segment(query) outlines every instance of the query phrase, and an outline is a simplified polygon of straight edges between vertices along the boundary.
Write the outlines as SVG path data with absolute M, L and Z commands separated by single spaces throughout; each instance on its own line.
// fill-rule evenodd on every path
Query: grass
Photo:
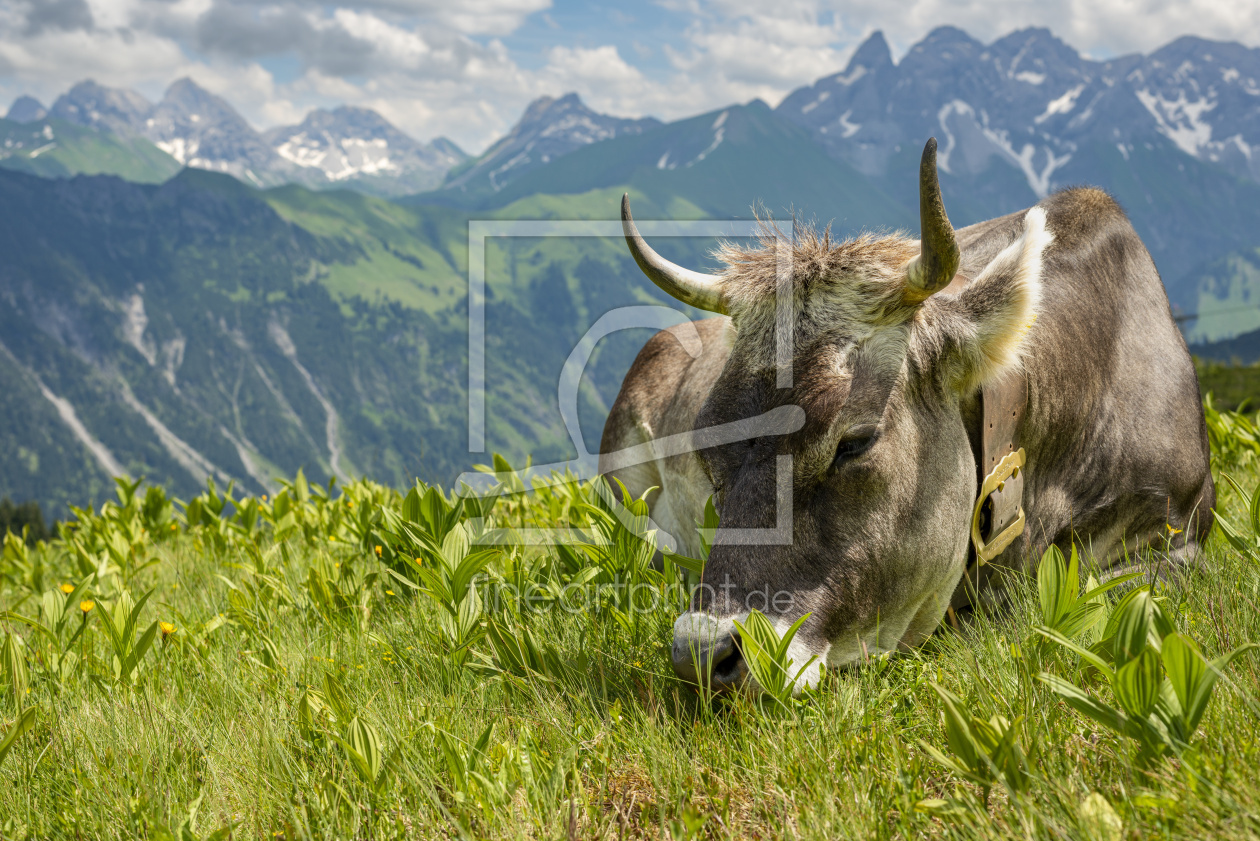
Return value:
M 1214 406 L 1221 409 L 1236 410 L 1248 407 L 1253 412 L 1260 408 L 1260 366 L 1250 365 L 1228 365 L 1217 361 L 1196 359 L 1196 368 L 1202 395 L 1212 394 Z
M 120 501 L 80 515 L 61 541 L 32 548 L 9 537 L 0 566 L 0 602 L 8 635 L 0 652 L 0 726 L 8 733 L 22 710 L 35 709 L 33 723 L 0 761 L 0 838 L 62 837 L 239 838 L 444 837 L 533 838 L 1256 838 L 1260 830 L 1260 656 L 1244 655 L 1227 671 L 1190 746 L 1155 757 L 1064 703 L 1038 674 L 1055 673 L 1109 701 L 1108 689 L 1067 649 L 1044 642 L 1038 581 L 1017 582 L 1011 607 L 938 632 L 923 648 L 828 675 L 819 691 L 785 703 L 705 699 L 673 676 L 667 657 L 676 605 L 633 611 L 620 595 L 576 612 L 479 601 L 474 580 L 535 586 L 544 606 L 566 582 L 637 581 L 660 587 L 685 573 L 647 567 L 644 545 L 577 484 L 502 499 L 479 528 L 571 525 L 612 544 L 484 551 L 466 541 L 481 531 L 467 520 L 482 513 L 421 485 L 407 497 L 364 481 L 325 493 L 299 477 L 275 498 L 228 500 L 212 488 L 179 510 L 159 490 L 120 485 Z M 1206 572 L 1156 587 L 1159 609 L 1211 657 L 1260 638 L 1260 571 L 1251 542 L 1228 543 L 1218 530 L 1208 544 Z M 1017 732 L 1026 771 L 983 786 L 936 759 L 960 755 L 944 724 L 950 696 L 963 713 Z M 1222 481 L 1221 506 L 1234 524 L 1248 523 L 1249 500 Z M 1259 481 L 1252 461 L 1225 467 L 1248 491 Z M 105 614 L 122 619 L 138 603 L 137 622 L 113 639 Z

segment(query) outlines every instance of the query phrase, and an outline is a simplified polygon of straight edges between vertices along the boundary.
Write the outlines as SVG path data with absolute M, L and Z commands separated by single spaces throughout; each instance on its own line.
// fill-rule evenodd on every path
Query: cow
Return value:
M 812 661 L 830 669 L 921 643 L 939 627 L 948 609 L 1002 602 L 1013 575 L 1032 572 L 1047 546 L 1082 546 L 1109 577 L 1155 553 L 1169 569 L 1194 567 L 1211 524 L 1215 495 L 1197 376 L 1152 258 L 1117 202 L 1097 188 L 1074 188 L 1051 194 L 1031 208 L 954 231 L 943 206 L 932 138 L 923 149 L 919 178 L 921 238 L 865 234 L 844 242 L 804 225 L 790 242 L 770 227 L 754 245 L 723 243 L 715 253 L 724 268 L 706 275 L 662 259 L 640 236 L 623 196 L 622 225 L 631 254 L 647 276 L 673 298 L 719 316 L 682 324 L 651 337 L 632 364 L 605 424 L 599 470 L 637 497 L 647 493 L 652 520 L 688 554 L 699 552 L 695 530 L 710 496 L 721 519 L 700 585 L 674 627 L 672 664 L 678 676 L 723 690 L 758 689 L 742 657 L 738 626 L 757 608 L 781 631 L 808 614 L 789 649 L 794 671 Z M 1004 533 L 1004 548 L 978 563 L 981 466 L 985 394 L 1019 394 L 1007 416 L 1020 453 L 994 483 L 1022 481 L 1018 524 Z M 822 667 L 795 676 L 798 692 L 821 679 Z M 628 460 L 618 453 L 653 453 Z

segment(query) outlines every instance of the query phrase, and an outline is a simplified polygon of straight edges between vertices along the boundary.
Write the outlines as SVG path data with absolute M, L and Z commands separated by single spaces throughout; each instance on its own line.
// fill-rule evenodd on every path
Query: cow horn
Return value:
M 928 140 L 922 154 L 919 183 L 921 226 L 921 253 L 907 265 L 906 298 L 909 303 L 921 302 L 950 283 L 958 269 L 960 254 L 953 229 L 943 205 L 936 164 L 937 140 L 933 137 Z
M 683 268 L 664 259 L 648 245 L 639 233 L 631 215 L 628 193 L 622 199 L 621 213 L 624 235 L 632 255 L 641 269 L 656 285 L 673 298 L 699 309 L 727 315 L 727 306 L 716 279 L 708 275 Z

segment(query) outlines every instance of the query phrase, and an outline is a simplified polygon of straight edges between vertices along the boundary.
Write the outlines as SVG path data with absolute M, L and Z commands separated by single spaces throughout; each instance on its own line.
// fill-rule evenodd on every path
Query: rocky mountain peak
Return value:
M 133 135 L 142 132 L 144 119 L 152 107 L 151 103 L 140 94 L 132 90 L 105 87 L 92 80 L 86 80 L 77 84 L 55 101 L 49 112 L 49 116 L 77 124 L 125 135 Z
M 310 112 L 300 124 L 270 130 L 264 136 L 265 141 L 284 159 L 298 166 L 318 171 L 329 181 L 342 182 L 349 180 L 391 178 L 398 182 L 399 188 L 390 192 L 417 191 L 435 187 L 448 169 L 466 160 L 467 155 L 450 141 L 425 145 L 408 136 L 375 111 L 359 107 L 343 106 L 332 110 L 317 109 Z
M 48 115 L 48 111 L 39 101 L 32 97 L 24 95 L 17 98 L 10 107 L 5 118 L 9 120 L 21 123 L 26 123 L 40 120 Z
M 490 147 L 472 167 L 462 172 L 444 186 L 451 188 L 466 188 L 472 184 L 488 181 L 491 188 L 497 191 L 517 177 L 583 146 L 627 134 L 637 134 L 662 124 L 654 118 L 628 119 L 601 114 L 587 107 L 575 92 L 555 98 L 546 95 L 531 102 L 510 132 Z
M 958 177 L 983 174 L 997 161 L 1017 170 L 1035 196 L 1043 196 L 1072 177 L 1073 162 L 1085 146 L 1113 148 L 1126 160 L 1135 143 L 1169 145 L 1196 158 L 1223 165 L 1240 175 L 1260 181 L 1260 50 L 1194 38 L 1182 38 L 1147 56 L 1125 56 L 1103 62 L 1088 60 L 1044 28 L 1021 29 L 986 45 L 954 27 L 939 27 L 915 44 L 898 64 L 882 63 L 885 47 L 872 36 L 855 54 L 844 73 L 826 77 L 789 95 L 777 109 L 782 116 L 809 129 L 831 154 L 870 175 L 882 175 L 903 144 L 919 145 L 934 134 L 941 140 L 940 168 Z
M 184 165 L 227 173 L 259 186 L 274 181 L 269 176 L 271 172 L 285 169 L 283 163 L 257 132 L 226 100 L 209 92 L 187 77 L 173 83 L 145 119 L 145 135 L 158 146 Z
M 870 71 L 892 66 L 893 62 L 889 46 L 882 31 L 877 29 L 861 44 L 850 59 L 844 73 L 848 74 L 858 67 L 863 67 Z

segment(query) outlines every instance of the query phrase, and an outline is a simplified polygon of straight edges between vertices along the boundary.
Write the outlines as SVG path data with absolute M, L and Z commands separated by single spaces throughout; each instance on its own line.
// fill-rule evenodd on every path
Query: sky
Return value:
M 778 0 L 656 0 L 652 2 L 573 2 L 567 0 L 0 0 L 0 107 L 27 93 L 48 104 L 73 84 L 89 78 L 108 86 L 133 88 L 155 101 L 173 80 L 186 76 L 227 99 L 258 129 L 299 122 L 309 109 L 347 104 L 371 107 L 421 141 L 444 135 L 477 154 L 512 125 L 533 98 L 575 91 L 594 109 L 620 116 L 650 115 L 669 120 L 756 98 L 775 104 L 792 89 L 842 69 L 857 45 L 877 29 L 884 32 L 896 59 L 937 25 L 954 24 L 986 43 L 1020 28 L 1043 25 L 1084 54 L 1098 58 L 1152 50 L 1184 34 L 1260 46 L 1260 2 L 1241 0 Z

